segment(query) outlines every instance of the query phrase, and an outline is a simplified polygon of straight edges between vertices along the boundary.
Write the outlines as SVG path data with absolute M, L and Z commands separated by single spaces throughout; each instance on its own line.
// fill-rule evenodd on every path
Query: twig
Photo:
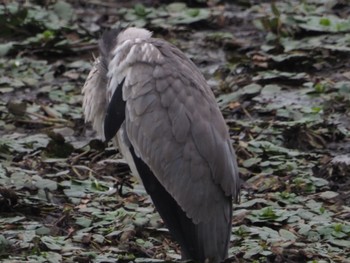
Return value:
M 72 161 L 71 160 L 72 165 L 76 164 L 80 158 L 89 153 L 90 151 L 91 150 L 87 150 L 77 155 L 71 159 Z

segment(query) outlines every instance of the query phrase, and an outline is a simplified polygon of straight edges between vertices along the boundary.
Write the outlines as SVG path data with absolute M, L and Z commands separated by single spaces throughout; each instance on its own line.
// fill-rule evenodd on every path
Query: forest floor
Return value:
M 215 1 L 187 1 L 191 4 L 144 1 L 144 6 L 138 1 L 87 1 L 2 1 L 0 9 L 0 262 L 168 262 L 180 260 L 179 248 L 173 241 L 143 188 L 130 174 L 129 167 L 113 147 L 95 139 L 90 126 L 84 123 L 81 106 L 82 102 L 81 89 L 91 67 L 93 55 L 97 56 L 97 41 L 102 32 L 111 27 L 124 27 L 133 25 L 150 29 L 155 37 L 164 38 L 179 47 L 200 68 L 217 97 L 218 103 L 226 119 L 237 155 L 243 184 L 240 203 L 234 206 L 232 234 L 228 262 L 350 262 L 350 19 L 350 4 L 346 1 L 276 1 L 274 5 L 268 1 Z

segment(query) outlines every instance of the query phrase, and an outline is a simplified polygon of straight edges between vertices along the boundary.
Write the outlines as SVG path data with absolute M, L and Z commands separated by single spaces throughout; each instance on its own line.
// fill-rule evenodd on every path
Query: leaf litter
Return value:
M 244 181 L 240 204 L 235 206 L 228 262 L 350 262 L 350 201 L 349 154 L 350 105 L 349 22 L 350 5 L 343 1 L 281 1 L 274 3 L 244 1 L 223 4 L 217 1 L 191 1 L 191 7 L 185 3 L 160 4 L 155 6 L 133 2 L 123 4 L 107 1 L 82 3 L 59 1 L 42 6 L 32 0 L 25 3 L 0 4 L 0 21 L 4 26 L 0 36 L 6 42 L 0 45 L 0 126 L 0 230 L 0 257 L 2 262 L 168 262 L 180 259 L 178 246 L 174 243 L 144 189 L 131 175 L 125 162 L 113 147 L 94 139 L 94 133 L 83 122 L 80 90 L 89 70 L 100 32 L 109 27 L 126 25 L 147 26 L 157 36 L 164 38 L 180 47 L 200 68 L 213 89 L 229 127 L 238 158 L 241 176 Z

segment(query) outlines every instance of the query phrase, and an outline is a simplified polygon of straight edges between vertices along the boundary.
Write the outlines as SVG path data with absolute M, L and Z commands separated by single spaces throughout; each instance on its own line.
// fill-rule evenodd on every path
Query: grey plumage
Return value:
M 219 262 L 226 258 L 230 237 L 232 213 L 232 200 L 237 201 L 239 190 L 239 179 L 236 158 L 223 117 L 217 105 L 213 94 L 202 75 L 194 64 L 177 48 L 164 40 L 152 38 L 150 32 L 143 29 L 129 28 L 118 34 L 114 31 L 105 34 L 100 43 L 101 55 L 101 62 L 95 64 L 83 88 L 84 98 L 83 108 L 86 120 L 91 121 L 100 136 L 117 133 L 119 148 L 129 163 L 134 174 L 139 174 L 156 207 L 176 240 L 180 243 L 183 258 L 200 261 Z M 122 109 L 126 119 L 112 120 L 104 117 L 119 114 Z M 118 98 L 114 96 L 113 103 L 109 101 L 117 91 L 121 94 Z M 125 103 L 125 109 L 117 108 L 121 103 Z M 106 104 L 96 104 L 95 102 L 105 101 Z

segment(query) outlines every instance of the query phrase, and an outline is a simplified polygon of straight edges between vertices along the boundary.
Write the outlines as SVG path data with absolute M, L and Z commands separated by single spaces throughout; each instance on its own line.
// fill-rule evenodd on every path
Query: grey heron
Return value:
M 227 257 L 231 231 L 232 211 L 232 201 L 237 201 L 239 193 L 239 180 L 236 156 L 231 143 L 227 127 L 213 94 L 205 79 L 193 62 L 184 55 L 178 48 L 164 40 L 151 37 L 152 33 L 145 29 L 131 27 L 122 31 L 112 30 L 104 33 L 99 43 L 100 55 L 95 61 L 83 88 L 83 108 L 86 121 L 91 122 L 98 135 L 105 140 L 113 140 L 128 163 L 133 174 L 140 177 L 146 190 L 172 236 L 180 244 L 182 259 L 200 262 L 221 262 Z

